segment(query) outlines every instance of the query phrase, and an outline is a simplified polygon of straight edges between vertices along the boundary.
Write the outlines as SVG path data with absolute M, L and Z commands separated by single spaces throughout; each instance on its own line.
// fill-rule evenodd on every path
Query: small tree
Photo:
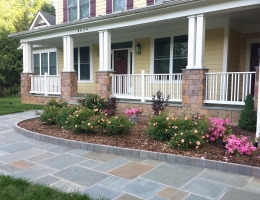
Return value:
M 245 102 L 245 105 L 242 111 L 241 112 L 240 117 L 238 123 L 238 127 L 244 130 L 254 131 L 256 130 L 256 126 L 257 116 L 256 111 L 254 109 L 254 100 L 252 95 L 250 94 L 248 94 L 244 102 Z
M 170 98 L 170 96 L 164 97 L 163 93 L 159 90 L 155 95 L 152 95 L 152 108 L 154 112 L 154 115 L 159 115 L 160 110 L 161 111 L 164 111 L 165 109 L 168 105 L 168 101 Z

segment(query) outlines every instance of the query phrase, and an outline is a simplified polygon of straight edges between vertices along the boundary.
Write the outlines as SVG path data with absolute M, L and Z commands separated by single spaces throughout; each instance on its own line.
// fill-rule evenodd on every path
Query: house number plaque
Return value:
M 88 31 L 88 28 L 82 28 L 77 30 L 79 31 L 77 32 L 84 32 Z

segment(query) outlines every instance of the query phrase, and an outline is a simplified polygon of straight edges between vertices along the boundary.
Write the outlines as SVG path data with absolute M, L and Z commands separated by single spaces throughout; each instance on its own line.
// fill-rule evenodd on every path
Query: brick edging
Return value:
M 20 127 L 17 122 L 14 127 L 15 131 L 23 135 L 37 140 L 55 144 L 73 148 L 81 149 L 86 150 L 103 153 L 113 154 L 139 158 L 145 159 L 149 159 L 167 162 L 187 165 L 217 170 L 232 173 L 244 175 L 251 176 L 258 178 L 260 178 L 260 168 L 246 165 L 243 165 L 212 160 L 196 158 L 178 155 L 156 152 L 142 150 L 116 147 L 105 145 L 95 144 L 82 142 L 44 135 L 30 131 Z

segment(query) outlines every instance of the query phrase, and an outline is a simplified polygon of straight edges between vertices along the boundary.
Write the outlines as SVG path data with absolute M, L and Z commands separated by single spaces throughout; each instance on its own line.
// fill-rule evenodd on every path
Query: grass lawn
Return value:
M 44 107 L 41 105 L 36 105 L 26 104 L 22 104 L 20 100 L 20 97 L 7 97 L 3 98 L 0 98 L 0 115 L 10 114 L 13 113 L 22 112 L 26 110 L 30 110 L 41 109 Z
M 91 198 L 86 194 L 82 194 L 77 192 L 67 193 L 64 192 L 58 189 L 49 187 L 45 185 L 39 184 L 33 184 L 28 181 L 28 180 L 20 178 L 14 178 L 10 176 L 2 175 L 0 175 L 0 199 L 3 200 L 91 200 Z

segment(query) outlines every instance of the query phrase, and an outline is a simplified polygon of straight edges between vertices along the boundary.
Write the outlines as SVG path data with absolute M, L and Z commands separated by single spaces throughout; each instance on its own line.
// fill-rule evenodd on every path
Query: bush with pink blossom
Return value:
M 126 115 L 130 117 L 133 115 L 137 115 L 136 116 L 140 114 L 142 114 L 142 110 L 138 108 L 129 108 L 131 109 L 126 109 L 125 112 Z
M 229 118 L 209 118 L 209 125 L 208 132 L 206 136 L 209 141 L 215 141 L 224 137 L 225 132 L 227 132 L 228 131 L 226 127 L 230 120 Z
M 226 148 L 228 153 L 236 153 L 241 155 L 244 154 L 251 155 L 252 153 L 252 152 L 256 151 L 256 147 L 254 147 L 252 143 L 247 141 L 248 138 L 245 136 L 240 137 L 242 138 L 237 137 L 233 134 L 226 139 L 228 140 L 225 140 L 226 144 Z

